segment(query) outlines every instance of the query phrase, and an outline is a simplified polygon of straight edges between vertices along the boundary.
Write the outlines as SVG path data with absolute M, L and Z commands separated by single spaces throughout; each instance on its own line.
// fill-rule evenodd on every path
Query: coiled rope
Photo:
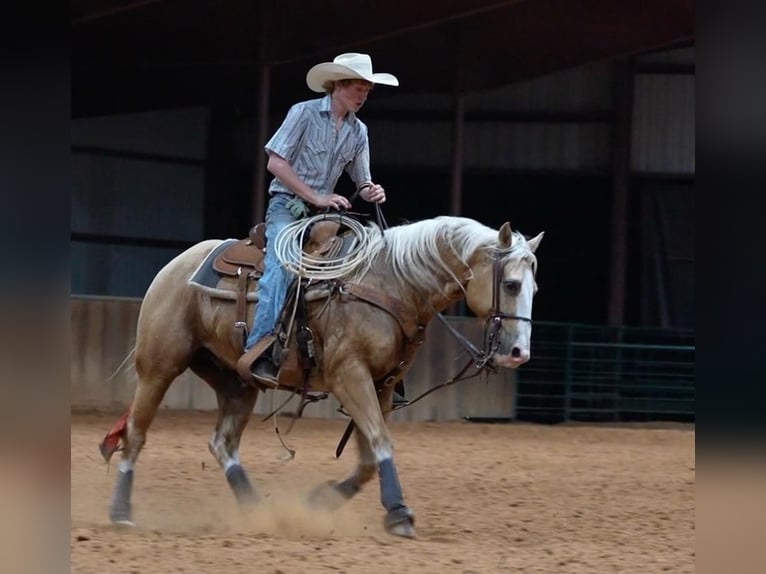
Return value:
M 275 254 L 286 270 L 300 277 L 318 280 L 327 280 L 343 277 L 360 264 L 364 257 L 371 239 L 371 231 L 356 219 L 340 214 L 329 216 L 325 214 L 320 214 L 309 218 L 300 219 L 288 225 L 280 231 L 275 240 Z M 355 236 L 357 240 L 352 250 L 344 256 L 334 258 L 330 258 L 308 254 L 303 251 L 304 240 L 312 225 L 316 222 L 329 220 L 349 228 Z
M 312 217 L 299 219 L 283 228 L 275 239 L 275 254 L 285 269 L 301 278 L 316 280 L 326 280 L 344 277 L 362 261 L 371 238 L 371 231 L 357 220 L 342 214 L 332 215 L 320 214 Z M 357 238 L 354 248 L 347 254 L 341 257 L 331 258 L 308 254 L 302 251 L 306 235 L 314 223 L 329 220 L 349 228 Z M 274 409 L 272 413 L 276 432 L 283 447 L 287 453 L 287 457 L 281 458 L 283 462 L 293 459 L 296 451 L 285 443 L 278 426 L 277 415 L 295 395 L 293 394 L 278 408 Z M 299 281 L 284 346 L 286 352 L 291 343 L 301 286 Z M 272 407 L 276 407 L 276 392 L 272 398 Z

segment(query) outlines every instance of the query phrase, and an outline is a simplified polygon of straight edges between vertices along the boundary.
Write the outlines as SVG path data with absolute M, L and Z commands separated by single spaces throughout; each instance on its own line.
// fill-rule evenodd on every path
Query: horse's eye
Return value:
M 517 280 L 506 280 L 504 283 L 504 287 L 507 292 L 512 296 L 516 296 L 520 293 L 521 287 L 521 282 Z

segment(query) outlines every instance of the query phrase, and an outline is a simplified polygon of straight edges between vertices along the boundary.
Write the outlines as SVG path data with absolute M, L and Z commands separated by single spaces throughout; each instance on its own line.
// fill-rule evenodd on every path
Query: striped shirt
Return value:
M 336 130 L 331 112 L 331 101 L 329 95 L 322 98 L 301 102 L 292 106 L 282 124 L 265 146 L 265 151 L 275 153 L 287 161 L 300 179 L 319 195 L 332 194 L 341 174 L 345 170 L 357 186 L 361 183 L 371 181 L 369 162 L 369 145 L 366 125 L 351 112 L 347 113 L 341 124 L 340 128 Z M 291 193 L 276 176 L 270 184 L 269 193 Z

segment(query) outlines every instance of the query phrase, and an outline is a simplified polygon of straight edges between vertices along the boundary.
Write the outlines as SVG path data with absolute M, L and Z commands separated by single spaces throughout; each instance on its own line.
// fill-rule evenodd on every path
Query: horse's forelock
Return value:
M 537 264 L 537 259 L 534 253 L 529 247 L 526 237 L 521 233 L 517 231 L 513 231 L 513 240 L 511 246 L 500 251 L 505 264 L 515 260 L 525 260 L 529 261 L 533 269 L 536 270 Z

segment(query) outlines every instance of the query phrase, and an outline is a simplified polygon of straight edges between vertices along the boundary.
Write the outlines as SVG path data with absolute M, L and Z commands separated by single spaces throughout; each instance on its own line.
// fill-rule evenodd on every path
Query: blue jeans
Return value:
M 266 251 L 264 261 L 264 272 L 257 285 L 258 300 L 255 310 L 253 324 L 245 345 L 245 352 L 253 346 L 263 337 L 273 332 L 286 297 L 287 289 L 292 278 L 292 274 L 284 269 L 274 251 L 275 240 L 280 231 L 296 219 L 285 206 L 292 196 L 281 194 L 275 194 L 270 199 L 265 218 L 266 228 L 265 234 L 266 240 Z

